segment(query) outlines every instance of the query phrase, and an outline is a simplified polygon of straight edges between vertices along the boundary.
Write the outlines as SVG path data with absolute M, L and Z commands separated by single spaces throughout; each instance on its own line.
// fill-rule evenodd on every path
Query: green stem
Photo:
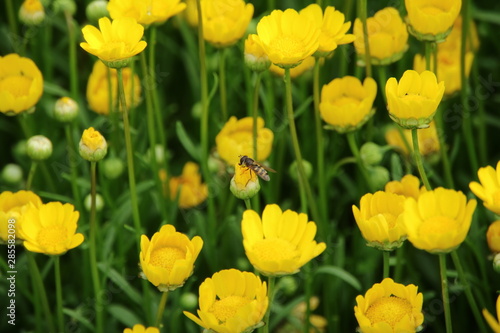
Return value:
M 396 263 L 394 275 L 394 280 L 396 281 L 400 281 L 401 279 L 402 272 L 403 266 L 403 258 L 405 258 L 404 251 L 404 244 L 403 246 L 397 249 L 396 250 Z
M 67 152 L 69 156 L 68 160 L 70 165 L 71 181 L 72 192 L 76 208 L 79 212 L 83 212 L 83 208 L 81 196 L 77 182 L 77 176 L 78 178 L 77 169 L 77 157 L 76 148 L 71 131 L 72 124 L 66 124 L 65 127 L 65 132 L 67 144 Z
M 12 36 L 12 38 L 17 38 L 18 34 L 17 18 L 15 12 L 12 0 L 6 0 L 5 5 L 6 3 L 6 10 L 9 26 L 10 32 Z M 13 49 L 18 53 L 19 53 L 15 45 L 13 45 Z
M 168 297 L 168 292 L 162 292 L 162 297 L 161 297 L 157 312 L 156 319 L 155 327 L 157 327 L 161 332 L 162 321 L 163 315 L 167 301 Z
M 317 208 L 316 201 L 313 195 L 304 167 L 298 139 L 294 116 L 292 97 L 292 90 L 290 73 L 290 69 L 286 67 L 285 72 L 285 83 L 286 105 L 287 112 L 290 132 L 291 137 L 299 174 L 299 177 L 305 190 L 308 202 L 314 221 L 318 222 L 319 225 L 323 225 Z
M 471 290 L 471 288 L 462 265 L 460 258 L 456 250 L 451 252 L 452 259 L 457 270 L 459 278 L 461 282 L 464 287 L 465 293 L 474 316 L 480 328 L 481 332 L 486 333 L 487 329 L 485 325 L 483 316 L 481 314 Z
M 428 191 L 432 190 L 432 188 L 427 177 L 427 175 L 424 168 L 422 158 L 419 147 L 418 136 L 418 130 L 419 129 L 415 128 L 410 131 L 412 131 L 413 151 L 415 162 L 417 166 L 420 175 L 425 187 Z
M 247 210 L 251 210 L 252 209 L 251 204 L 251 203 L 250 199 L 244 199 L 245 205 Z
M 270 329 L 270 316 L 273 300 L 274 299 L 275 283 L 276 277 L 272 276 L 268 276 L 268 300 L 269 300 L 268 304 L 268 308 L 265 315 L 265 320 L 264 318 L 265 325 L 263 328 L 264 333 L 269 333 Z
M 382 92 L 383 100 L 384 98 L 384 102 L 387 106 L 387 100 L 385 91 L 385 87 L 387 80 L 387 72 L 386 68 L 388 68 L 384 65 L 380 65 L 382 66 L 377 66 L 378 75 L 379 79 L 379 87 Z
M 91 162 L 90 165 L 91 189 L 91 205 L 90 212 L 89 235 L 89 250 L 92 281 L 93 283 L 96 312 L 96 332 L 103 333 L 103 307 L 98 303 L 100 299 L 100 291 L 101 291 L 99 275 L 97 264 L 96 235 L 97 224 L 96 217 L 96 162 Z
M 454 188 L 454 183 L 451 169 L 451 165 L 446 149 L 445 135 L 444 126 L 442 116 L 442 111 L 438 107 L 437 113 L 435 117 L 435 121 L 438 135 L 438 139 L 441 153 L 441 158 L 443 166 L 444 177 L 445 179 L 446 187 L 451 189 Z
M 358 3 L 359 7 L 358 9 L 359 17 L 362 23 L 363 29 L 364 42 L 365 50 L 365 56 L 366 76 L 368 77 L 372 77 L 372 71 L 371 58 L 369 40 L 367 22 L 367 0 L 359 0 Z
M 164 130 L 163 121 L 160 107 L 159 103 L 159 99 L 157 86 L 156 71 L 155 51 L 156 47 L 157 33 L 157 26 L 153 25 L 149 27 L 150 31 L 150 37 L 148 41 L 149 57 L 149 70 L 147 74 L 150 78 L 151 85 L 148 88 L 152 95 L 152 99 L 154 104 L 154 112 L 156 119 L 157 131 L 159 138 L 159 142 L 165 147 L 167 147 L 166 140 L 166 136 Z
M 372 194 L 375 190 L 370 177 L 368 173 L 368 171 L 361 158 L 358 146 L 356 142 L 355 133 L 356 132 L 352 131 L 345 134 L 347 135 L 348 143 L 353 154 L 356 160 L 358 166 L 363 176 L 370 191 Z
M 320 101 L 320 86 L 319 82 L 320 78 L 320 58 L 316 58 L 313 73 L 313 93 L 315 121 L 316 143 L 317 167 L 317 184 L 319 192 L 319 204 L 322 215 L 322 226 L 320 226 L 321 232 L 325 232 L 327 229 L 328 212 L 327 195 L 327 190 L 325 172 L 324 140 L 322 125 L 319 107 Z
M 45 315 L 46 322 L 50 332 L 55 332 L 55 327 L 53 321 L 45 288 L 38 266 L 33 255 L 30 251 L 25 251 L 26 255 L 28 258 L 29 270 L 35 286 L 39 293 L 41 304 L 42 309 Z
M 30 191 L 32 184 L 33 180 L 38 164 L 38 162 L 34 161 L 32 161 L 26 184 L 26 190 Z
M 432 42 L 425 42 L 425 54 L 426 70 L 431 71 L 432 71 L 431 61 L 432 47 Z M 436 72 L 435 74 L 437 75 Z
M 257 136 L 258 138 L 257 127 L 258 112 L 259 102 L 259 94 L 260 84 L 262 76 L 262 72 L 258 72 L 256 76 L 256 81 L 254 87 L 253 100 L 252 107 L 253 127 L 252 125 L 253 139 L 253 159 L 259 160 L 258 159 L 257 152 L 258 151 L 257 146 Z
M 442 289 L 442 295 L 443 305 L 445 316 L 446 329 L 446 333 L 452 333 L 452 326 L 450 308 L 449 298 L 448 291 L 448 285 L 446 263 L 446 253 L 440 253 L 439 255 L 440 273 Z
M 72 16 L 69 12 L 65 12 L 65 16 L 68 32 L 68 45 L 69 57 L 70 79 L 70 92 L 71 96 L 74 100 L 78 101 L 78 90 L 79 92 L 78 80 L 77 53 L 77 46 L 75 32 L 75 22 Z
M 55 276 L 56 298 L 56 302 L 58 330 L 60 332 L 64 332 L 64 319 L 63 315 L 62 296 L 61 274 L 60 273 L 60 256 L 55 256 L 55 266 L 54 264 L 55 270 Z
M 219 82 L 220 98 L 222 117 L 222 123 L 226 122 L 228 116 L 227 105 L 226 79 L 226 70 L 225 66 L 226 54 L 226 50 L 227 49 L 223 48 L 219 50 Z
M 390 252 L 388 251 L 382 251 L 383 255 L 383 279 L 388 278 L 390 275 Z
M 310 323 L 311 308 L 312 286 L 313 282 L 311 268 L 310 269 L 310 264 L 308 264 L 304 266 L 305 281 L 305 303 L 306 307 L 305 311 L 304 320 L 303 333 L 309 333 L 310 331 L 311 321 Z

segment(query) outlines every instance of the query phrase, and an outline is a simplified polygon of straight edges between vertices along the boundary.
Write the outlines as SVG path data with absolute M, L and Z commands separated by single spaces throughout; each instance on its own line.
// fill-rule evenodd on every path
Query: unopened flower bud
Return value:
M 245 45 L 244 54 L 245 65 L 253 71 L 257 72 L 261 72 L 267 70 L 271 66 L 271 62 L 268 57 L 261 45 L 259 41 L 259 37 L 254 34 L 250 34 L 245 41 Z
M 1 176 L 2 180 L 6 183 L 11 184 L 17 184 L 21 182 L 23 178 L 23 173 L 22 169 L 19 165 L 10 163 L 6 165 L 5 165 L 2 171 Z
M 376 189 L 382 189 L 385 185 L 390 179 L 390 174 L 388 170 L 384 167 L 380 166 L 374 166 L 369 168 L 368 172 L 369 172 L 372 183 Z
M 298 286 L 296 279 L 292 276 L 283 276 L 279 281 L 279 285 L 281 289 L 287 295 L 293 295 L 296 293 Z
M 38 25 L 43 22 L 45 17 L 45 13 L 44 8 L 42 4 L 39 0 L 25 0 L 22 4 L 19 11 L 19 17 L 20 21 L 29 26 L 34 26 Z
M 251 267 L 249 262 L 247 258 L 245 257 L 238 257 L 236 261 L 236 266 L 239 270 L 243 271 L 247 271 L 252 268 Z
M 500 273 L 500 253 L 499 253 L 495 255 L 493 261 L 493 266 L 494 270 L 498 273 Z
M 500 253 L 500 220 L 496 220 L 498 221 L 493 222 L 488 228 L 486 235 L 487 243 L 489 248 L 492 253 Z
M 119 177 L 123 173 L 124 169 L 124 164 L 122 160 L 118 158 L 113 157 L 109 157 L 111 158 L 108 158 L 102 162 L 102 170 L 106 178 L 111 179 L 115 179 Z
M 185 292 L 187 293 L 183 293 L 180 298 L 180 303 L 183 309 L 191 310 L 195 309 L 198 304 L 198 297 L 194 294 L 190 292 Z
M 255 171 L 248 167 L 240 165 L 239 163 L 235 163 L 235 172 L 233 177 L 230 182 L 230 189 L 233 194 L 238 198 L 243 200 L 252 198 L 253 196 L 257 194 L 260 189 L 260 185 L 259 180 Z
M 377 165 L 382 161 L 384 153 L 386 152 L 388 148 L 386 147 L 382 147 L 372 142 L 367 142 L 361 146 L 360 151 L 360 155 L 361 159 L 365 165 Z
M 298 181 L 299 177 L 299 173 L 297 163 L 295 160 L 290 166 L 289 170 L 291 178 L 295 181 Z M 308 179 L 312 176 L 313 170 L 312 164 L 308 161 L 303 159 L 302 161 L 304 169 L 306 176 Z
M 53 150 L 51 141 L 46 137 L 42 135 L 37 135 L 28 139 L 26 146 L 27 148 L 27 154 L 32 160 L 39 161 L 45 160 L 51 156 Z
M 88 20 L 95 23 L 96 22 L 101 18 L 105 17 L 109 17 L 109 13 L 107 9 L 107 7 L 108 1 L 102 0 L 94 0 L 87 5 L 86 10 L 86 15 Z
M 159 144 L 157 144 L 156 143 L 154 153 L 155 151 L 156 163 L 159 164 L 163 164 L 165 160 L 166 154 L 165 155 L 165 150 L 163 146 Z M 151 162 L 153 158 L 153 154 L 151 149 L 148 149 L 146 155 L 147 153 L 147 157 Z
M 76 101 L 68 97 L 62 97 L 57 100 L 55 104 L 54 111 L 54 118 L 61 122 L 69 122 L 76 118 L 78 114 L 79 110 L 78 103 L 77 105 Z
M 103 209 L 104 205 L 104 200 L 102 196 L 98 193 L 96 193 L 96 205 L 95 207 L 97 212 L 99 212 Z M 91 194 L 89 194 L 85 197 L 84 201 L 84 205 L 86 210 L 89 211 L 91 210 Z
M 72 0 L 55 0 L 53 4 L 54 10 L 56 12 L 61 12 L 70 14 L 72 16 L 75 14 L 76 10 L 76 5 L 74 1 Z
M 83 132 L 82 137 L 79 144 L 79 151 L 81 156 L 85 159 L 91 162 L 96 162 L 102 160 L 105 156 L 107 152 L 107 143 L 104 137 L 97 131 L 92 127 L 90 127 Z

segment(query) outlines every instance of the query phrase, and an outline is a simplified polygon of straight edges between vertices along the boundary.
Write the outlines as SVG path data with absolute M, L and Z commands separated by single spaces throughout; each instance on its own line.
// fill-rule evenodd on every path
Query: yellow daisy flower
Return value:
M 105 139 L 98 130 L 97 132 L 92 126 L 83 132 L 79 145 L 79 151 L 81 156 L 85 159 L 91 162 L 101 161 L 105 156 L 107 152 L 107 143 Z
M 491 166 L 482 167 L 478 171 L 478 177 L 480 183 L 474 181 L 469 184 L 470 190 L 479 198 L 483 201 L 483 205 L 488 209 L 494 213 L 500 216 L 500 160 L 495 169 Z
M 147 328 L 140 324 L 135 324 L 132 329 L 128 328 L 123 329 L 123 333 L 160 333 L 159 329 L 155 327 L 147 327 Z
M 208 188 L 206 184 L 202 182 L 199 167 L 195 162 L 187 162 L 184 166 L 181 176 L 175 177 L 171 177 L 169 181 L 170 197 L 174 201 L 179 194 L 178 201 L 178 207 L 185 209 L 194 207 L 205 201 L 208 195 Z
M 19 231 L 20 225 L 24 216 L 24 212 L 32 205 L 38 207 L 42 205 L 42 202 L 39 196 L 32 192 L 22 190 L 14 193 L 9 191 L 5 191 L 0 194 L 0 243 L 5 243 L 10 239 L 12 239 L 12 231 L 9 231 L 9 220 L 15 220 L 15 223 L 11 224 L 15 226 L 15 240 L 22 240 Z
M 420 187 L 420 179 L 411 174 L 407 174 L 399 181 L 392 181 L 388 182 L 385 186 L 385 192 L 401 195 L 407 198 L 411 197 L 417 200 L 421 193 L 426 191 L 425 187 Z
M 186 8 L 186 4 L 180 0 L 150 0 L 146 1 L 142 0 L 110 0 L 108 4 L 107 8 L 112 19 L 116 19 L 126 17 L 134 18 L 138 23 L 144 25 L 157 24 L 161 24 L 170 18 L 181 12 Z
M 497 318 L 496 318 L 485 309 L 482 310 L 483 315 L 494 333 L 500 333 L 500 296 L 498 296 L 496 304 L 496 312 Z

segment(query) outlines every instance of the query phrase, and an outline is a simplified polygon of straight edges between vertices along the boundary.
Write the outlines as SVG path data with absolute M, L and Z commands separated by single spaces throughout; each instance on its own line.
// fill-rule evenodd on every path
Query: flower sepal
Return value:
M 441 33 L 435 34 L 437 35 L 431 34 L 426 34 L 416 31 L 408 21 L 407 23 L 407 27 L 410 34 L 420 41 L 425 42 L 430 42 L 441 43 L 445 41 L 447 36 L 451 33 L 453 26 L 452 26 L 447 30 Z
M 334 130 L 341 134 L 344 134 L 350 132 L 355 131 L 364 125 L 374 114 L 376 110 L 375 108 L 372 108 L 365 116 L 363 119 L 356 124 L 355 125 L 345 124 L 337 126 L 338 125 L 330 124 L 325 125 L 322 127 L 326 130 Z
M 382 251 L 392 251 L 401 247 L 404 242 L 407 238 L 405 235 L 397 240 L 392 242 L 386 241 L 382 242 L 376 241 L 367 241 L 366 245 L 369 247 L 372 247 Z
M 389 111 L 389 115 L 391 119 L 403 128 L 408 129 L 422 129 L 429 128 L 430 124 L 430 123 L 433 119 L 435 113 L 434 113 L 428 117 L 416 118 L 399 118 L 394 114 Z
M 129 57 L 131 58 L 120 59 L 118 60 L 108 61 L 101 59 L 101 60 L 107 67 L 115 69 L 120 69 L 126 67 L 128 67 L 133 59 L 133 57 Z

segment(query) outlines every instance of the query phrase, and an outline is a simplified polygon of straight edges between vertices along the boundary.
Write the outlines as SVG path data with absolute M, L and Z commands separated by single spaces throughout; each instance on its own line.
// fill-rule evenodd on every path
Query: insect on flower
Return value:
M 265 181 L 269 181 L 271 179 L 270 178 L 267 172 L 268 171 L 276 173 L 276 171 L 270 168 L 264 166 L 256 162 L 256 161 L 249 157 L 245 155 L 240 155 L 240 160 L 239 165 L 249 168 L 250 170 L 255 172 L 259 177 Z

